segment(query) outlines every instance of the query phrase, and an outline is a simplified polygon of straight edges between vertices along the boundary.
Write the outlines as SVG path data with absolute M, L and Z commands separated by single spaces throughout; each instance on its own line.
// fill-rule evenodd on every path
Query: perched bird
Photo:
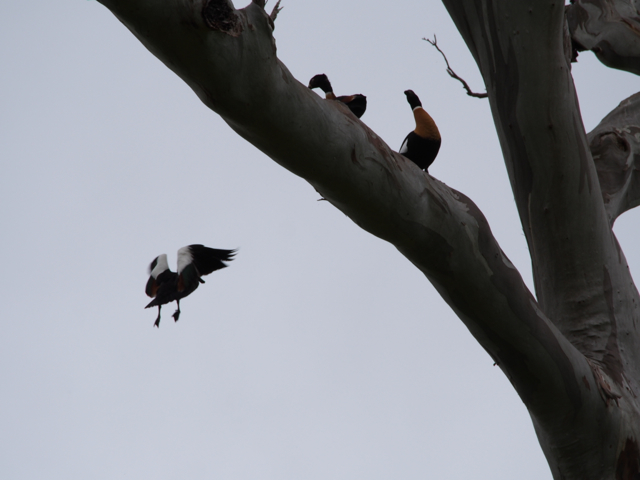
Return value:
M 399 153 L 406 157 L 418 165 L 421 169 L 426 170 L 433 162 L 437 155 L 441 145 L 441 137 L 438 129 L 433 119 L 423 108 L 418 96 L 411 90 L 405 90 L 405 94 L 413 112 L 416 123 L 416 128 L 407 135 L 400 148 Z
M 317 74 L 309 82 L 308 88 L 312 89 L 316 88 L 320 88 L 324 91 L 326 99 L 342 101 L 359 119 L 363 115 L 366 109 L 366 95 L 358 94 L 336 97 L 327 76 L 324 74 Z
M 161 306 L 173 301 L 177 301 L 177 309 L 173 315 L 174 321 L 178 321 L 180 313 L 179 301 L 197 289 L 200 283 L 205 283 L 201 277 L 228 266 L 224 263 L 233 260 L 236 250 L 225 250 L 209 248 L 202 245 L 195 244 L 178 249 L 177 274 L 169 269 L 166 254 L 160 255 L 153 260 L 148 268 L 150 276 L 146 286 L 146 294 L 154 299 L 144 308 L 158 306 L 158 316 L 154 325 L 159 328 Z

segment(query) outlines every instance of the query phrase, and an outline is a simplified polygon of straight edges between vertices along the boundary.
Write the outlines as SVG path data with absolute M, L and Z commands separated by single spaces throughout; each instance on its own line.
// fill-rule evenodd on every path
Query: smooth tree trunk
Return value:
M 530 3 L 510 0 L 443 0 L 482 72 L 515 198 L 532 259 L 536 298 L 526 287 L 520 275 L 498 245 L 483 214 L 469 198 L 443 184 L 388 147 L 385 142 L 338 101 L 326 101 L 298 82 L 277 58 L 273 33 L 275 14 L 266 14 L 262 0 L 237 11 L 229 0 L 101 0 L 147 48 L 179 76 L 240 135 L 278 163 L 306 180 L 325 198 L 365 230 L 389 242 L 421 270 L 507 376 L 527 407 L 555 479 L 639 480 L 640 476 L 640 299 L 612 227 L 617 216 L 640 203 L 640 95 L 624 100 L 589 136 L 584 131 L 570 69 L 572 34 L 563 2 L 544 0 Z

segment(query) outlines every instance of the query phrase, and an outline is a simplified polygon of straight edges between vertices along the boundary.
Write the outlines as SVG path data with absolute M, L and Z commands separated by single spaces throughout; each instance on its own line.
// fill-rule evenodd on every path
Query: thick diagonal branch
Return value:
M 640 205 L 640 92 L 619 103 L 617 108 L 607 115 L 593 131 L 588 134 L 589 144 L 596 167 L 606 209 L 612 226 L 617 217 L 626 211 Z
M 224 8 L 197 8 L 190 10 L 178 0 L 166 2 L 164 8 L 158 8 L 155 0 L 103 0 L 144 44 L 191 86 L 205 104 L 220 114 L 231 127 L 281 165 L 310 182 L 324 197 L 369 232 L 392 243 L 427 276 L 484 347 L 497 361 L 532 411 L 546 412 L 551 403 L 556 415 L 565 415 L 577 402 L 601 400 L 594 393 L 583 397 L 587 390 L 580 379 L 584 376 L 591 382 L 590 368 L 584 359 L 559 333 L 540 310 L 516 270 L 498 246 L 483 215 L 469 199 L 422 172 L 411 162 L 393 151 L 339 102 L 322 99 L 296 80 L 277 58 L 268 17 L 262 8 L 255 4 L 231 14 Z M 200 17 L 200 11 L 211 13 L 219 10 L 223 18 Z
M 599 60 L 609 67 L 628 71 L 640 75 L 640 10 L 638 2 L 633 0 L 574 0 L 566 8 L 567 18 L 574 46 L 577 51 L 588 50 L 593 51 Z
M 554 438 L 549 447 L 557 450 L 582 444 L 584 452 L 606 440 L 594 434 L 611 420 L 600 395 L 604 384 L 611 384 L 611 394 L 624 406 L 627 396 L 596 363 L 597 378 L 585 357 L 563 336 L 543 312 L 495 240 L 483 215 L 466 196 L 447 187 L 395 152 L 340 102 L 322 99 L 296 80 L 277 58 L 270 18 L 256 2 L 241 10 L 229 10 L 227 0 L 192 1 L 174 0 L 102 0 L 154 54 L 191 86 L 203 102 L 218 114 L 238 133 L 284 167 L 307 180 L 317 191 L 364 229 L 396 246 L 401 253 L 423 272 L 508 377 L 533 416 L 537 430 Z M 616 452 L 604 452 L 612 458 Z

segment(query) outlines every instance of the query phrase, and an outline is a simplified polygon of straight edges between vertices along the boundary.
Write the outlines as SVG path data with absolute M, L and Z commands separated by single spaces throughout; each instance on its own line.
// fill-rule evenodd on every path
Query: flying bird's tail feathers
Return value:
M 145 305 L 145 309 L 150 308 L 156 306 L 157 306 L 156 299 L 154 298 L 146 307 Z

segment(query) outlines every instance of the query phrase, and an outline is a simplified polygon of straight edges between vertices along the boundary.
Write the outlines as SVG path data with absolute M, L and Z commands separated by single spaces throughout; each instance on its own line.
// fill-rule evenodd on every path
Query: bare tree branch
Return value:
M 581 401 L 601 401 L 588 363 L 556 329 L 538 306 L 517 271 L 499 247 L 483 215 L 471 200 L 421 171 L 410 161 L 393 151 L 372 131 L 339 102 L 326 102 L 295 79 L 276 56 L 267 14 L 253 3 L 236 15 L 242 38 L 227 35 L 229 25 L 219 21 L 202 21 L 196 8 L 189 21 L 180 21 L 173 12 L 187 8 L 182 0 L 172 0 L 173 8 L 159 8 L 156 0 L 103 0 L 146 46 L 191 86 L 205 104 L 220 114 L 233 129 L 287 169 L 304 178 L 327 200 L 367 231 L 390 242 L 424 273 L 510 379 L 527 405 L 534 411 L 550 403 L 563 405 Z M 594 395 L 580 401 L 583 375 L 592 386 Z
M 611 225 L 615 222 L 616 218 L 626 211 L 640 205 L 640 92 L 619 103 L 617 108 L 607 115 L 593 131 L 588 134 L 589 144 L 597 170 L 605 206 Z
M 453 78 L 461 82 L 467 93 L 470 96 L 478 98 L 487 98 L 489 94 L 485 93 L 476 93 L 472 91 L 465 80 L 460 77 L 454 72 L 450 66 L 447 58 L 443 51 L 438 47 L 436 35 L 434 33 L 434 39 L 433 41 L 427 38 L 422 38 L 436 48 L 440 52 L 444 59 L 446 63 L 447 67 L 446 72 Z
M 590 50 L 594 52 L 599 60 L 609 67 L 628 71 L 640 75 L 640 8 L 638 2 L 633 0 L 572 0 L 570 5 L 566 7 L 567 18 L 573 41 L 574 47 L 577 51 Z

